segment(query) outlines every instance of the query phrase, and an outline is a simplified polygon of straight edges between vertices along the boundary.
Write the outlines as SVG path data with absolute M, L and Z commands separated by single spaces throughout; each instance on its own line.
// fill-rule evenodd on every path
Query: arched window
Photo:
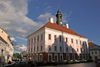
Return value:
M 51 50 L 51 46 L 49 44 L 48 48 L 49 52 Z

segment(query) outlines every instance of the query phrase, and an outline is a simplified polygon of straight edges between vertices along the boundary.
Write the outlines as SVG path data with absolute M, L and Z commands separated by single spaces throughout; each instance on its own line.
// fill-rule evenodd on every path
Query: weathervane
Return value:
M 58 2 L 58 9 L 60 9 L 60 6 Z

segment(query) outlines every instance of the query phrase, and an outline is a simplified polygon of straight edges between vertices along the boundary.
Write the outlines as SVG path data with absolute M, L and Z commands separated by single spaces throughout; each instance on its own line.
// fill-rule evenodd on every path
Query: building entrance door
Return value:
M 57 62 L 57 56 L 55 56 L 55 62 Z
M 40 55 L 40 61 L 42 61 L 42 55 Z
M 49 61 L 51 61 L 51 56 L 49 56 Z

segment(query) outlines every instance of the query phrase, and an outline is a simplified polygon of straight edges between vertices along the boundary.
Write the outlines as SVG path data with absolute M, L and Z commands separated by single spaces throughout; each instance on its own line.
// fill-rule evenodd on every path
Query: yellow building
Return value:
M 8 60 L 13 61 L 11 59 L 13 55 L 14 47 L 14 46 L 11 40 L 9 35 L 1 28 L 0 29 L 0 60 L 3 61 L 8 62 Z

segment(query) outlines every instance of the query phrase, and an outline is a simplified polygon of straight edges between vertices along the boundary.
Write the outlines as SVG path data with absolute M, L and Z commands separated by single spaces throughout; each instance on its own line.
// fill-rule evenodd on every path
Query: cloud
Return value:
M 27 33 L 27 31 L 26 30 L 21 28 L 17 28 L 16 31 L 20 33 Z
M 52 13 L 46 13 L 42 14 L 37 18 L 43 22 L 47 23 L 48 22 L 50 17 L 52 17 L 53 18 L 55 23 L 56 23 L 56 16 L 51 14 Z M 62 18 L 63 23 L 64 23 L 68 22 L 69 18 L 72 13 L 72 11 L 70 11 L 70 12 L 66 14 L 67 13 L 62 13 L 63 17 Z M 49 5 L 48 7 L 50 7 Z
M 63 19 L 62 17 L 63 23 L 65 23 L 69 21 L 69 19 L 70 15 L 71 17 L 72 11 L 70 11 L 70 12 L 66 14 L 67 13 L 63 13 Z
M 38 18 L 40 20 L 46 23 L 49 22 L 49 18 L 52 17 L 54 20 L 55 22 L 55 16 L 50 13 L 43 13 L 45 14 L 41 14 Z
M 27 39 L 22 37 L 16 37 L 16 38 L 27 41 Z
M 27 0 L 19 0 L 21 1 L 17 0 L 0 0 L 0 27 L 4 29 L 6 32 L 7 30 L 7 33 L 11 36 L 16 36 L 24 38 L 29 34 L 33 32 L 37 29 L 43 25 L 41 22 L 35 22 L 35 21 L 31 19 L 26 16 L 28 13 L 28 4 Z M 31 30 L 32 32 L 30 32 Z
M 15 52 L 20 52 L 28 50 L 27 49 L 27 47 L 25 45 L 18 42 L 13 41 L 14 46 L 15 50 Z
M 28 4 L 27 0 L 19 0 L 21 1 L 17 0 L 0 0 L 0 27 L 4 29 L 10 36 L 16 36 L 18 38 L 26 41 L 26 36 L 32 33 L 42 26 L 49 21 L 50 16 L 51 17 L 55 20 L 53 21 L 56 22 L 56 16 L 51 14 L 49 11 L 43 14 L 39 15 L 38 19 L 42 22 L 38 22 L 33 20 L 26 16 L 28 13 Z M 53 7 L 51 6 L 47 6 L 46 10 L 45 11 L 49 10 Z M 65 18 L 69 16 L 66 16 L 63 18 L 64 22 L 68 22 L 65 20 L 67 19 Z
M 10 38 L 11 40 L 16 42 L 15 38 L 13 37 Z
M 26 51 L 27 49 L 27 48 L 24 44 L 17 42 L 15 38 L 13 37 L 9 38 L 11 39 L 14 45 L 14 53 L 19 53 L 23 51 Z M 16 38 L 18 38 L 17 36 Z M 20 37 L 19 38 L 20 40 Z M 24 38 L 23 37 L 23 39 L 24 39 Z

